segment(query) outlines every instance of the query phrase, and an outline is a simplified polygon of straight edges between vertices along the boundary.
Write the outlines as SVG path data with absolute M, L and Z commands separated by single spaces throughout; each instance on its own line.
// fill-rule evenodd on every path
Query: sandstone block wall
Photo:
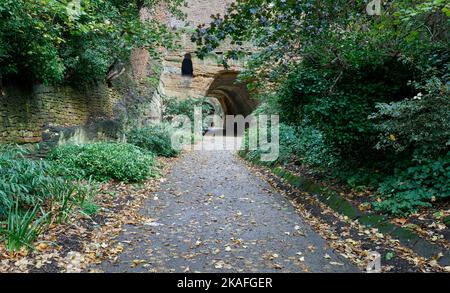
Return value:
M 86 124 L 90 118 L 100 117 L 113 118 L 113 108 L 118 98 L 114 95 L 114 91 L 104 86 L 99 86 L 94 88 L 82 90 L 67 86 L 55 87 L 38 86 L 32 89 L 23 89 L 17 86 L 8 86 L 5 91 L 5 95 L 0 97 L 0 143 L 36 143 L 42 141 L 42 133 L 46 127 L 57 125 L 70 127 Z
M 172 27 L 196 27 L 201 24 L 205 23 L 208 24 L 211 20 L 210 16 L 218 14 L 224 15 L 228 7 L 231 3 L 235 2 L 235 0 L 187 0 L 187 6 L 182 8 L 182 10 L 187 16 L 184 21 L 180 21 L 173 17 L 170 18 L 170 23 Z

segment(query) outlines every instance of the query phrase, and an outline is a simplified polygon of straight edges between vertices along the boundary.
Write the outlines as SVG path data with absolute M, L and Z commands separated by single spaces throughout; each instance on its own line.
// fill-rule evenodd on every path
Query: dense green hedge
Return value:
M 155 174 L 155 158 L 153 154 L 147 151 L 130 144 L 108 143 L 95 143 L 83 145 L 66 145 L 57 147 L 50 155 L 49 159 L 61 165 L 82 175 L 87 178 L 91 177 L 100 181 L 116 180 L 126 182 L 137 182 L 145 180 Z
M 175 149 L 172 144 L 172 136 L 175 130 L 168 124 L 162 124 L 151 125 L 146 127 L 133 129 L 128 135 L 128 141 L 132 144 L 149 151 L 159 156 L 168 157 L 174 157 L 179 154 L 179 150 Z

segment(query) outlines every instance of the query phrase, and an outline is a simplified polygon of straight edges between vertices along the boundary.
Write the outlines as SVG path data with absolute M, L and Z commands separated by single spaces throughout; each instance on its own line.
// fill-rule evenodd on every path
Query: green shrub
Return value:
M 176 157 L 180 152 L 172 147 L 172 136 L 175 130 L 169 125 L 165 123 L 162 124 L 153 125 L 143 128 L 136 128 L 131 131 L 128 135 L 128 141 L 132 144 L 149 151 L 159 156 L 168 157 Z
M 32 243 L 45 228 L 47 224 L 64 222 L 87 200 L 93 200 L 98 188 L 91 181 L 78 182 L 72 177 L 64 177 L 69 171 L 57 164 L 41 160 L 33 160 L 26 157 L 28 152 L 23 149 L 14 147 L 0 147 L 0 238 L 8 250 L 18 250 L 24 246 L 31 247 Z
M 272 166 L 278 164 L 283 164 L 291 162 L 293 158 L 294 153 L 295 145 L 297 138 L 296 128 L 283 124 L 279 124 L 279 154 L 278 158 L 274 161 L 264 162 L 261 161 L 261 157 L 266 151 L 266 145 L 261 145 L 259 139 L 259 132 L 249 132 L 247 129 L 244 136 L 243 146 L 240 155 L 247 160 L 251 162 L 256 163 Z M 257 141 L 258 145 L 256 146 L 250 146 L 250 141 Z M 267 138 L 269 144 L 271 142 L 270 131 Z
M 209 103 L 207 99 L 203 98 L 190 98 L 182 99 L 176 98 L 166 97 L 163 102 L 163 114 L 162 112 L 163 121 L 168 122 L 172 122 L 174 117 L 179 116 L 183 116 L 188 118 L 191 122 L 193 128 L 194 118 L 194 110 L 196 107 L 202 109 L 202 120 L 203 124 L 202 126 L 203 130 L 208 128 L 207 122 L 205 118 L 214 110 L 213 106 Z
M 21 206 L 32 206 L 40 204 L 52 193 L 48 190 L 49 184 L 54 179 L 49 177 L 47 173 L 49 166 L 45 161 L 32 161 L 24 158 L 25 151 L 21 149 L 16 149 L 12 148 L 4 148 L 0 153 L 0 219 L 5 218 L 16 201 Z
M 22 149 L 11 148 L 0 151 L 0 219 L 4 218 L 8 213 L 11 208 L 16 202 L 22 208 L 32 207 L 42 205 L 47 202 L 57 201 L 62 202 L 73 194 L 84 193 L 80 190 L 76 190 L 79 185 L 61 176 L 64 171 L 61 167 L 43 160 L 32 160 L 25 157 L 26 151 Z
M 334 166 L 337 162 L 337 152 L 332 146 L 328 145 L 324 135 L 321 131 L 314 127 L 310 126 L 304 122 L 303 125 L 298 128 L 297 137 L 294 148 L 294 152 L 297 156 L 297 160 L 307 165 L 320 167 L 323 166 L 328 168 Z
M 83 145 L 66 145 L 57 147 L 50 155 L 49 159 L 59 164 L 72 170 L 80 170 L 81 174 L 87 178 L 91 177 L 96 180 L 103 181 L 116 180 L 126 182 L 137 182 L 145 180 L 154 175 L 154 169 L 155 159 L 153 154 L 147 151 L 130 144 L 108 143 L 95 143 Z
M 286 164 L 294 162 L 299 162 L 313 166 L 327 166 L 329 167 L 335 164 L 335 158 L 334 151 L 326 145 L 323 135 L 319 130 L 309 126 L 292 126 L 281 123 L 279 125 L 279 156 L 275 162 L 265 162 L 266 165 Z M 255 150 L 249 150 L 249 132 L 247 131 L 244 138 L 244 149 L 240 154 L 249 161 L 256 163 L 261 163 L 259 160 L 264 151 L 264 146 L 260 146 Z
M 376 142 L 377 133 L 373 122 L 367 118 L 374 112 L 377 103 L 396 101 L 400 95 L 411 95 L 410 90 L 402 80 L 391 81 L 390 75 L 405 78 L 411 78 L 405 73 L 410 70 L 407 66 L 403 66 L 388 56 L 381 64 L 368 64 L 358 59 L 359 64 L 351 64 L 359 69 L 343 68 L 336 72 L 330 69 L 319 70 L 307 62 L 299 66 L 289 74 L 286 80 L 280 87 L 276 106 L 279 110 L 282 121 L 289 124 L 302 125 L 306 119 L 312 126 L 323 134 L 322 138 L 326 144 L 338 150 L 340 155 L 344 161 L 349 159 L 362 161 L 368 149 L 372 149 Z M 351 54 L 355 52 L 347 52 Z
M 445 156 L 435 160 L 425 160 L 423 159 L 415 161 L 416 165 L 410 167 L 403 171 L 398 171 L 392 176 L 387 178 L 380 186 L 379 192 L 383 201 L 374 204 L 376 210 L 387 212 L 394 214 L 406 214 L 417 211 L 421 207 L 430 207 L 432 202 L 448 199 L 450 196 L 450 152 Z
M 298 138 L 297 135 L 297 128 L 289 126 L 281 123 L 279 126 L 279 154 L 278 158 L 274 161 L 268 162 L 264 162 L 260 161 L 262 154 L 266 153 L 266 145 L 261 145 L 260 142 L 257 140 L 259 133 L 246 131 L 244 137 L 244 149 L 241 153 L 242 156 L 248 160 L 255 163 L 260 163 L 272 166 L 278 164 L 285 164 L 290 162 L 294 159 L 294 155 L 295 145 Z M 250 140 L 259 142 L 256 149 L 250 149 Z M 268 143 L 271 143 L 271 137 L 269 132 L 267 137 Z M 256 135 L 256 139 L 252 137 L 250 137 Z M 256 146 L 251 146 L 253 148 Z
M 401 101 L 388 104 L 384 103 L 377 105 L 377 112 L 370 117 L 376 122 L 376 127 L 380 134 L 377 149 L 391 149 L 398 153 L 402 152 L 423 151 L 430 155 L 438 155 L 444 153 L 449 149 L 450 137 L 450 87 L 437 77 L 434 77 L 427 80 L 426 85 L 419 87 L 420 93 L 411 99 L 405 99 Z
M 166 97 L 163 102 L 163 120 L 170 121 L 174 116 L 183 115 L 188 117 L 192 122 L 194 119 L 194 107 L 201 107 L 203 114 L 208 115 L 210 110 L 212 110 L 212 106 L 208 103 L 206 99 L 202 98 L 189 98 L 183 99 L 168 97 Z

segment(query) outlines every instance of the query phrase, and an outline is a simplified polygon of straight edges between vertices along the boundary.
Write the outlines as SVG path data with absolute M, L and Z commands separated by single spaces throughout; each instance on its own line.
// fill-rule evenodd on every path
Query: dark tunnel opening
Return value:
M 206 95 L 210 97 L 214 97 L 218 99 L 225 115 L 223 123 L 223 128 L 225 128 L 227 115 L 241 115 L 245 118 L 249 116 L 256 108 L 258 104 L 251 96 L 245 84 L 237 82 L 237 77 L 240 72 L 230 71 L 224 71 L 219 73 L 209 87 Z M 235 128 L 234 135 L 243 135 L 237 131 L 237 124 L 235 124 Z

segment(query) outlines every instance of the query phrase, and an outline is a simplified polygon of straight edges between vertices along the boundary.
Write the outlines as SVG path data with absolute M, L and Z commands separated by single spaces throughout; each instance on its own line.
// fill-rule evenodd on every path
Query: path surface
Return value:
M 127 226 L 118 240 L 126 247 L 115 263 L 106 262 L 101 265 L 101 269 L 106 272 L 358 272 L 356 268 L 331 250 L 326 243 L 296 212 L 287 199 L 273 190 L 268 183 L 252 174 L 244 164 L 230 151 L 195 151 L 187 154 L 178 161 L 154 198 L 148 200 L 142 212 L 148 220 L 141 226 Z

